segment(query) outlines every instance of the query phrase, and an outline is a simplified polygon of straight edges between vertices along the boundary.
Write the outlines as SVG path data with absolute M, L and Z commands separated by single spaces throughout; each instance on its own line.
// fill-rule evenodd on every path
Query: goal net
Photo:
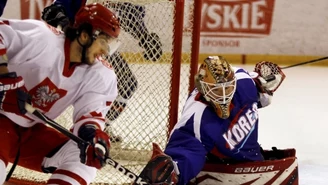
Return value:
M 119 37 L 120 45 L 117 52 L 110 59 L 110 63 L 114 66 L 116 74 L 119 76 L 118 82 L 120 93 L 128 97 L 121 100 L 126 103 L 126 107 L 116 120 L 111 119 L 116 116 L 112 114 L 107 114 L 108 131 L 111 136 L 116 136 L 112 142 L 110 154 L 112 158 L 133 172 L 139 174 L 151 156 L 152 146 L 153 142 L 157 143 L 164 149 L 169 134 L 169 130 L 178 118 L 179 114 L 188 95 L 192 43 L 193 16 L 194 0 L 185 0 L 181 7 L 179 3 L 184 1 L 178 0 L 131 0 L 127 1 L 121 0 L 108 1 L 100 0 L 89 0 L 88 3 L 98 2 L 103 4 L 110 9 L 118 13 L 122 27 L 122 31 Z M 111 166 L 107 166 L 98 172 L 97 176 L 93 184 L 127 184 L 131 183 L 129 179 Z M 161 47 L 156 50 L 152 50 L 153 56 L 160 55 L 161 57 L 157 59 L 148 58 L 147 61 L 144 56 L 145 49 L 140 42 L 139 38 L 144 36 L 145 32 L 154 33 L 159 36 L 159 40 Z M 42 184 L 50 175 L 35 172 L 18 167 L 12 176 L 14 180 L 19 178 L 21 185 L 23 180 L 27 181 L 31 184 Z M 72 107 L 69 107 L 56 121 L 69 129 L 72 124 Z M 143 21 L 148 30 L 138 30 L 138 25 Z M 177 30 L 183 26 L 183 35 L 178 35 L 180 30 Z M 133 76 L 137 79 L 137 84 L 130 81 Z M 179 15 L 183 16 L 182 20 L 176 19 Z M 127 62 L 129 69 L 121 66 L 126 64 Z M 182 36 L 182 43 L 178 42 Z M 129 91 L 135 89 L 133 93 Z

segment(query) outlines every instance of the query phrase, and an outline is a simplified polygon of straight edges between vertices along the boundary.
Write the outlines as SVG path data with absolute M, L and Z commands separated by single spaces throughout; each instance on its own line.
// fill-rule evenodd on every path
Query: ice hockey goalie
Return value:
M 270 105 L 273 94 L 278 88 L 286 76 L 277 64 L 267 61 L 262 61 L 256 64 L 253 75 L 241 68 L 231 66 L 223 56 L 208 56 L 200 66 L 198 72 L 195 76 L 195 84 L 196 88 L 192 91 L 185 104 L 180 118 L 170 134 L 169 140 L 163 152 L 159 155 L 154 155 L 145 168 L 141 176 L 152 184 L 171 185 L 171 184 L 184 185 L 188 184 L 211 185 L 293 185 L 298 185 L 298 174 L 297 161 L 294 149 L 279 150 L 273 146 L 272 150 L 263 150 L 258 141 L 259 109 Z

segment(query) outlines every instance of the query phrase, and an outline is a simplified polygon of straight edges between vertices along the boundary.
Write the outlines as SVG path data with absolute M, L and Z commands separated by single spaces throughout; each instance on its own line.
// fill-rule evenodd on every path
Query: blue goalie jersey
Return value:
M 207 154 L 215 149 L 221 153 L 224 157 L 240 161 L 258 161 L 263 159 L 258 141 L 258 112 L 257 108 L 258 96 L 258 91 L 254 82 L 246 71 L 239 68 L 235 68 L 236 86 L 236 90 L 230 106 L 231 111 L 230 116 L 226 119 L 219 118 L 213 108 L 203 100 L 196 88 L 190 95 L 185 104 L 180 121 L 175 126 L 171 133 L 169 141 L 164 152 L 170 156 L 177 164 L 180 172 L 179 179 L 179 184 L 186 184 L 201 171 L 205 163 Z

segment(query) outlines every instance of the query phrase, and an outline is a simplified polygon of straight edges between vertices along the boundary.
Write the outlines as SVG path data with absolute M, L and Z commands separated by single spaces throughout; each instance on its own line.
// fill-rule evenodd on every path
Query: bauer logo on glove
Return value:
M 3 91 L 14 90 L 24 86 L 24 81 L 19 81 L 13 84 L 0 84 L 0 91 Z
M 16 73 L 14 72 L 10 72 L 12 73 L 1 74 L 0 77 L 0 110 L 17 114 L 24 114 L 26 113 L 25 106 L 25 102 L 29 102 L 30 98 L 28 94 L 24 85 L 24 81 L 22 77 L 17 77 Z

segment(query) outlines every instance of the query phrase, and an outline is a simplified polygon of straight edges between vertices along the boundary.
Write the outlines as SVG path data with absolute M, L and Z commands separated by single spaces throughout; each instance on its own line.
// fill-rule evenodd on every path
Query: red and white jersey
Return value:
M 83 123 L 87 121 L 97 122 L 104 129 L 104 119 L 106 114 L 109 109 L 109 105 L 113 102 L 117 95 L 117 83 L 116 76 L 113 70 L 106 61 L 99 59 L 92 66 L 85 64 L 77 63 L 73 65 L 70 61 L 69 53 L 70 49 L 70 41 L 65 38 L 64 34 L 43 22 L 35 20 L 3 20 L 0 24 L 0 55 L 6 54 L 8 59 L 8 67 L 11 72 L 16 72 L 18 76 L 22 76 L 25 82 L 26 87 L 32 98 L 32 102 L 33 106 L 41 110 L 50 118 L 54 119 L 60 115 L 65 109 L 71 105 L 74 107 L 73 120 L 75 124 L 74 131 Z M 0 113 L 5 115 L 16 123 L 24 127 L 29 127 L 40 121 L 31 115 L 21 116 L 1 111 Z

